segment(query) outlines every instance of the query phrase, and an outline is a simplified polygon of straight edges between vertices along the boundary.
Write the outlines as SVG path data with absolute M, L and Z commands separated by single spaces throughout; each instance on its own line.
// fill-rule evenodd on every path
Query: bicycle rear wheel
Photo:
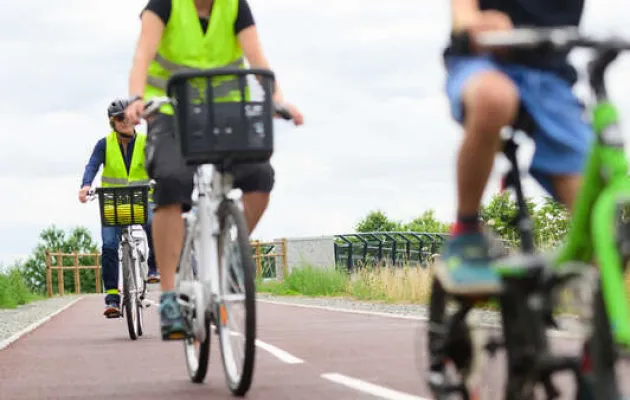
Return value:
M 122 243 L 122 262 L 123 284 L 123 301 L 129 336 L 131 340 L 136 340 L 141 334 L 140 322 L 141 318 L 140 314 L 141 312 L 139 305 L 137 279 L 137 267 L 134 262 L 132 255 L 132 251 L 131 246 L 127 243 Z
M 216 323 L 218 327 L 221 352 L 226 381 L 229 388 L 234 396 L 245 396 L 251 385 L 255 360 L 256 316 L 254 268 L 251 248 L 249 242 L 249 232 L 243 215 L 235 203 L 230 200 L 224 200 L 219 208 L 220 232 L 218 245 L 220 254 L 219 279 L 219 288 L 220 300 L 218 304 Z M 235 327 L 239 321 L 242 325 L 242 332 L 238 332 Z M 241 303 L 240 308 L 233 303 Z

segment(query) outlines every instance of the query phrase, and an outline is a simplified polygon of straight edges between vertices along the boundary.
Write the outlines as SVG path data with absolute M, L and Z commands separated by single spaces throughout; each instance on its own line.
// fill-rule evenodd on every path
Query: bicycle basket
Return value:
M 142 225 L 146 223 L 148 219 L 148 186 L 135 186 L 98 188 L 97 190 L 99 201 L 101 220 L 102 226 L 111 227 L 123 227 L 137 224 Z
M 169 80 L 167 89 L 168 95 L 174 99 L 175 129 L 183 159 L 188 165 L 211 164 L 222 164 L 228 162 L 232 164 L 262 162 L 269 160 L 273 152 L 273 127 L 271 94 L 273 90 L 274 75 L 271 71 L 254 69 L 223 68 L 207 70 L 190 70 L 174 73 Z M 251 89 L 247 82 L 247 76 L 256 74 L 262 79 L 263 100 L 252 100 L 249 93 Z

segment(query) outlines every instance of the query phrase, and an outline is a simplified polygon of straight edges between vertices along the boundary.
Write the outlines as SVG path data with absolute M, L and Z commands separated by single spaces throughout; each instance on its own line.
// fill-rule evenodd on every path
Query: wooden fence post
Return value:
M 254 242 L 255 247 L 256 267 L 256 277 L 259 279 L 263 278 L 262 277 L 262 260 L 260 248 L 260 240 L 259 242 L 258 240 Z
M 287 277 L 289 272 L 288 270 L 287 249 L 287 242 L 286 238 L 282 238 L 282 278 Z
M 99 260 L 99 252 L 95 253 L 95 263 L 96 267 L 95 272 L 96 288 L 96 292 L 100 294 L 101 292 L 102 294 L 101 274 Z
M 64 295 L 64 286 L 63 265 L 63 254 L 58 249 L 57 257 L 58 279 L 58 285 L 59 295 L 62 296 Z
M 74 268 L 75 289 L 75 294 L 80 294 L 81 291 L 80 284 L 79 264 L 78 251 L 74 251 L 74 264 L 75 270 Z
M 49 250 L 46 250 L 45 254 L 46 256 L 46 279 L 47 295 L 48 297 L 52 297 L 52 270 L 51 255 Z

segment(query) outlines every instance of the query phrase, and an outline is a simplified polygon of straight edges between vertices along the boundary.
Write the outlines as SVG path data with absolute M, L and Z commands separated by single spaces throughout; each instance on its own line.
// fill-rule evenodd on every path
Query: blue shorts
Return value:
M 461 124 L 463 120 L 462 94 L 467 81 L 478 73 L 492 70 L 502 72 L 514 82 L 519 91 L 521 104 L 532 118 L 536 127 L 531 133 L 535 144 L 535 151 L 530 167 L 530 173 L 552 196 L 556 197 L 550 178 L 551 175 L 573 175 L 582 173 L 592 140 L 594 136 L 590 126 L 584 117 L 584 106 L 573 93 L 569 82 L 550 72 L 513 64 L 500 64 L 487 57 L 456 57 L 452 56 L 446 59 L 447 78 L 446 89 L 453 118 Z

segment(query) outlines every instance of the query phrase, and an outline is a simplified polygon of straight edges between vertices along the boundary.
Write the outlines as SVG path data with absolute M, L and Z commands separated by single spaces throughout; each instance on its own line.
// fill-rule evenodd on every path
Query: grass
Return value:
M 38 299 L 42 298 L 42 297 L 31 292 L 26 285 L 18 269 L 12 269 L 7 272 L 0 272 L 0 308 L 7 308 L 11 309 Z
M 392 303 L 427 303 L 430 292 L 430 273 L 428 269 L 412 267 L 390 268 L 365 268 L 351 275 L 335 269 L 327 269 L 307 266 L 295 269 L 282 281 L 258 281 L 257 286 L 258 292 L 280 295 L 299 295 L 315 297 L 347 297 L 359 300 L 377 301 Z
M 430 268 L 414 267 L 366 267 L 350 275 L 338 270 L 305 266 L 294 270 L 282 281 L 257 281 L 257 292 L 283 296 L 334 297 L 339 297 L 365 301 L 402 304 L 427 304 L 429 300 L 431 289 L 432 276 Z M 555 312 L 562 314 L 573 314 L 576 310 L 572 307 L 573 299 L 566 291 L 562 296 Z M 478 304 L 479 308 L 494 310 L 498 310 L 498 305 L 495 300 Z M 625 276 L 626 287 L 630 294 L 630 270 Z

